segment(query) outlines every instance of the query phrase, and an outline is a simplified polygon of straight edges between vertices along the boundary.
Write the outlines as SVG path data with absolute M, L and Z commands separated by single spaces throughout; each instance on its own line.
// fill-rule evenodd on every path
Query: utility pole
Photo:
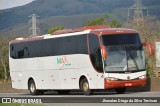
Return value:
M 128 20 L 133 20 L 137 22 L 143 21 L 144 19 L 144 10 L 146 10 L 146 14 L 148 17 L 148 9 L 144 6 L 143 5 L 141 0 L 134 0 L 134 5 L 129 8 L 128 11 Z
M 38 27 L 37 26 L 38 23 L 37 18 L 38 16 L 35 14 L 30 15 L 32 16 L 28 16 L 32 18 L 29 22 L 30 23 L 32 23 L 32 27 L 29 28 L 29 33 L 31 29 L 32 31 L 32 35 L 29 37 L 36 37 L 37 35 L 37 30 L 39 30 L 40 31 Z

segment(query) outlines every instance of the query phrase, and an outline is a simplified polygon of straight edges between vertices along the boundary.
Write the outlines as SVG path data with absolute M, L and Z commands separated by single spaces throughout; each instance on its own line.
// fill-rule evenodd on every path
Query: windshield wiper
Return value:
M 138 71 L 139 71 L 139 69 L 137 63 L 132 54 L 131 50 L 129 49 L 130 56 L 134 63 Z M 128 64 L 128 59 L 127 62 Z

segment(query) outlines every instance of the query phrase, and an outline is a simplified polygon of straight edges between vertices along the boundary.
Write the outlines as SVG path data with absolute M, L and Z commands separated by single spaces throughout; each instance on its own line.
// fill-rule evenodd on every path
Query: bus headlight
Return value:
M 145 79 L 146 77 L 146 75 L 142 75 L 144 76 L 140 76 L 139 79 Z
M 112 77 L 108 77 L 105 79 L 113 81 L 117 81 L 119 79 Z

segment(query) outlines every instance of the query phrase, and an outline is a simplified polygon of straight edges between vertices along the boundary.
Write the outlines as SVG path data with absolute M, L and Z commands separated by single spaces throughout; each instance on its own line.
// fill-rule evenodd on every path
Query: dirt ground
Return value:
M 0 93 L 24 93 L 29 91 L 27 90 L 21 90 L 13 89 L 11 83 L 11 81 L 5 81 L 7 82 L 1 81 L 0 82 Z

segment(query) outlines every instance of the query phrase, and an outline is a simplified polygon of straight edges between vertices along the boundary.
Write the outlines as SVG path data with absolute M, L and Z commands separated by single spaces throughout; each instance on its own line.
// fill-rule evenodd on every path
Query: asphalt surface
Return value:
M 83 93 L 81 92 L 72 92 L 68 95 L 59 95 L 55 92 L 47 92 L 43 95 L 41 95 L 33 96 L 28 93 L 0 93 L 0 99 L 4 98 L 27 99 L 25 98 L 34 99 L 44 99 L 48 101 L 47 103 L 41 102 L 46 106 L 84 106 L 82 105 L 87 106 L 159 106 L 160 104 L 160 102 L 158 103 L 154 102 L 156 103 L 145 102 L 141 103 L 141 100 L 146 99 L 151 99 L 160 101 L 160 96 L 160 92 L 127 92 L 124 94 L 118 94 L 114 92 L 96 92 L 92 95 L 88 96 L 83 95 Z M 124 101 L 120 101 L 120 103 L 116 102 L 110 103 L 112 102 L 103 102 L 101 101 L 110 100 L 119 100 L 119 99 Z M 126 101 L 128 100 L 129 101 L 129 99 L 136 100 L 138 99 L 140 101 L 134 101 L 133 103 L 129 102 L 128 103 Z
M 160 92 L 126 92 L 123 94 L 117 94 L 117 93 L 112 91 L 110 92 L 111 91 L 103 92 L 94 92 L 94 94 L 89 96 L 82 95 L 84 94 L 81 92 L 76 92 L 74 91 L 67 95 L 61 95 L 56 93 L 58 92 L 51 91 L 49 92 L 45 92 L 45 94 L 43 95 L 39 95 L 33 96 L 29 94 L 31 93 L 0 93 L 0 97 L 160 97 Z

